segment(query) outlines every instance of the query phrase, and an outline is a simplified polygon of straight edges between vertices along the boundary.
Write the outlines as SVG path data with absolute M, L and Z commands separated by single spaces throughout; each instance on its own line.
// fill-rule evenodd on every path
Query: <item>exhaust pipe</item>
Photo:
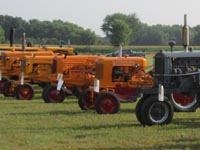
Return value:
M 22 51 L 26 51 L 26 45 L 25 32 L 23 33 L 22 44 Z
M 122 44 L 119 45 L 119 50 L 118 57 L 122 57 Z
M 9 39 L 10 43 L 10 47 L 13 47 L 13 45 L 15 34 L 15 28 L 13 26 L 10 30 L 10 38 Z
M 188 53 L 189 45 L 189 26 L 187 24 L 187 16 L 185 13 L 184 18 L 184 25 L 182 29 L 182 42 L 186 53 L 187 51 Z

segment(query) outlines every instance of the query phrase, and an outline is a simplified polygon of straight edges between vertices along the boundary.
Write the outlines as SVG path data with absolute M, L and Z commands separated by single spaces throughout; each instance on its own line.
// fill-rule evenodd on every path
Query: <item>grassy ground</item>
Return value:
M 183 149 L 187 150 L 194 149 L 199 149 L 200 145 L 200 117 L 199 119 L 200 111 L 192 113 L 176 113 L 171 124 L 162 126 L 158 126 L 144 127 L 140 125 L 135 116 L 134 112 L 136 103 L 125 103 L 121 104 L 121 109 L 120 113 L 113 115 L 99 115 L 92 111 L 83 111 L 78 107 L 76 98 L 72 97 L 65 99 L 64 103 L 58 104 L 47 104 L 40 98 L 41 90 L 37 89 L 34 100 L 30 101 L 18 101 L 12 98 L 5 98 L 0 95 L 0 149 L 5 150 L 55 150 L 78 149 L 82 150 L 86 149 L 99 150 L 105 149 L 106 150 L 117 150 L 121 149 L 128 150 L 153 150 L 157 149 L 162 150 L 166 150 L 170 149 L 175 150 Z

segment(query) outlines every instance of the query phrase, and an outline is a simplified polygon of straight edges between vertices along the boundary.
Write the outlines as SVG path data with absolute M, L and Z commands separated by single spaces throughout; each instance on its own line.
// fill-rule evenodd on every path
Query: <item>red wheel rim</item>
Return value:
M 88 109 L 94 109 L 95 108 L 94 104 L 94 100 L 91 100 L 90 93 L 88 92 L 87 94 L 83 96 L 83 103 L 85 108 Z M 95 97 L 94 98 L 95 100 Z
M 7 96 L 13 97 L 14 95 L 14 90 L 12 86 L 11 87 L 11 82 L 9 82 L 5 84 L 4 87 L 4 94 Z
M 190 104 L 194 101 L 195 97 L 196 96 L 190 96 L 180 93 L 173 93 L 173 97 L 176 102 L 177 103 L 183 106 L 186 106 Z
M 18 95 L 20 100 L 30 100 L 32 98 L 33 92 L 32 88 L 30 86 L 26 85 L 21 85 L 18 90 Z
M 117 104 L 114 98 L 110 96 L 105 96 L 100 102 L 99 104 L 100 108 L 103 113 L 109 114 L 113 113 L 115 109 L 117 106 Z
M 63 97 L 63 93 L 60 91 L 59 91 L 55 88 L 51 88 L 47 94 L 48 94 L 48 98 L 50 101 L 51 102 L 58 103 L 56 102 L 61 102 L 61 101 Z

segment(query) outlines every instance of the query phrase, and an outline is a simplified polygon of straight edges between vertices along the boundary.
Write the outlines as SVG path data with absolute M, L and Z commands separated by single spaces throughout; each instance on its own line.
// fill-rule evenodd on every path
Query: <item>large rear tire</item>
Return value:
M 46 99 L 45 93 L 47 89 L 48 89 L 50 85 L 46 85 L 43 89 L 42 93 L 42 97 L 44 101 L 44 102 L 48 103 L 48 101 Z
M 3 87 L 3 84 L 7 82 L 9 79 L 4 77 L 2 77 L 2 79 L 0 81 L 0 94 L 4 93 L 3 92 L 3 88 L 2 90 Z
M 102 114 L 111 114 L 118 113 L 120 109 L 120 102 L 118 98 L 114 93 L 110 92 L 105 92 L 107 93 L 100 93 L 96 100 L 95 101 L 95 108 L 97 113 Z
M 169 124 L 172 120 L 174 111 L 173 106 L 174 105 L 170 102 L 166 96 L 165 99 L 163 102 L 159 101 L 157 96 L 152 96 L 150 97 L 149 97 L 142 103 L 141 112 L 142 121 L 144 121 L 143 125 L 149 125 L 149 126 L 157 124 L 158 125 Z
M 190 94 L 178 93 L 172 93 L 171 95 L 171 99 L 173 103 L 174 107 L 177 111 L 187 112 L 190 111 L 188 112 L 195 111 L 198 107 L 199 105 L 198 98 L 197 94 L 189 95 Z
M 171 95 L 171 99 L 173 103 L 174 107 L 176 111 L 181 111 L 185 112 L 190 111 L 195 111 L 199 105 L 198 98 L 198 94 L 193 90 L 192 90 L 195 85 L 195 79 L 190 76 L 186 77 L 182 77 L 179 81 L 178 79 L 177 84 L 179 84 L 179 87 L 180 91 L 184 91 L 185 92 L 173 93 Z
M 77 87 L 72 87 L 72 94 L 78 98 L 80 97 L 83 91 L 82 92 L 81 88 Z
M 83 91 L 80 95 L 78 99 L 78 103 L 79 107 L 83 110 L 94 109 L 95 107 L 95 102 L 94 102 L 97 96 L 97 93 L 94 93 L 94 96 L 92 100 L 91 97 L 90 89 L 87 89 Z
M 15 92 L 14 91 L 15 87 L 12 85 L 14 81 L 12 80 L 8 80 L 10 81 L 5 82 L 2 87 L 2 92 L 5 97 L 14 97 L 15 96 Z

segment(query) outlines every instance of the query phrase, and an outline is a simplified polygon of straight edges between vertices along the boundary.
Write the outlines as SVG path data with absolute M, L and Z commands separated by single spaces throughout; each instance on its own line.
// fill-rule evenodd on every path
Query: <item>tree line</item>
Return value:
M 25 31 L 26 35 L 26 40 L 33 43 L 42 44 L 67 44 L 69 40 L 73 42 L 73 44 L 88 45 L 96 44 L 98 41 L 99 37 L 94 32 L 89 29 L 84 29 L 75 24 L 67 22 L 61 21 L 63 20 L 44 21 L 40 21 L 36 19 L 32 19 L 28 21 L 23 20 L 21 17 L 14 17 L 6 15 L 0 15 L 0 42 L 7 42 L 9 41 L 10 33 L 10 29 L 14 27 L 15 33 L 15 42 L 20 43 L 21 41 L 22 36 Z
M 0 43 L 8 43 L 10 35 L 10 29 L 13 28 L 15 29 L 15 42 L 20 44 L 22 35 L 25 31 L 26 35 L 27 41 L 38 44 L 67 44 L 70 39 L 71 44 L 81 45 L 110 44 L 117 46 L 120 42 L 125 45 L 167 45 L 169 40 L 175 40 L 178 45 L 182 45 L 182 25 L 153 25 L 151 26 L 147 24 L 141 22 L 139 18 L 134 14 L 127 15 L 119 13 L 114 13 L 116 14 L 108 15 L 105 17 L 101 26 L 102 31 L 105 33 L 106 37 L 101 37 L 95 34 L 95 32 L 89 29 L 85 29 L 75 24 L 69 22 L 65 22 L 61 20 L 45 21 L 41 21 L 37 19 L 32 19 L 28 21 L 24 20 L 20 17 L 14 17 L 6 15 L 0 15 Z M 190 45 L 200 45 L 200 24 L 194 27 L 190 27 Z

